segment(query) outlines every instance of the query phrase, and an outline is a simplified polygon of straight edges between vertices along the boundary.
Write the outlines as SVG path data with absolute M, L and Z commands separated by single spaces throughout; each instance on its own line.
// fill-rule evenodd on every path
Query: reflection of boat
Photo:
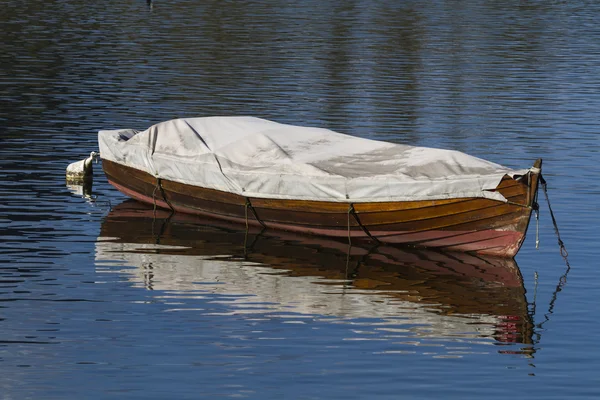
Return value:
M 139 133 L 132 130 L 100 131 L 99 138 L 104 170 L 110 183 L 132 198 L 167 209 L 282 230 L 379 242 L 510 257 L 517 253 L 524 239 L 535 198 L 541 166 L 541 159 L 530 169 L 516 171 L 459 152 L 402 145 L 358 138 L 323 129 L 298 127 L 247 117 L 215 117 L 184 119 L 164 122 Z
M 433 337 L 493 338 L 500 342 L 531 343 L 532 328 L 520 272 L 514 261 L 506 259 L 486 259 L 461 253 L 451 254 L 430 251 L 406 250 L 383 245 L 374 248 L 349 246 L 342 241 L 284 233 L 273 236 L 271 231 L 251 230 L 247 233 L 225 223 L 215 227 L 215 220 L 203 220 L 199 217 L 156 210 L 128 200 L 113 209 L 102 224 L 100 237 L 96 245 L 96 258 L 100 266 L 110 262 L 125 266 L 134 265 L 133 279 L 148 288 L 183 293 L 196 293 L 206 290 L 229 295 L 243 295 L 235 304 L 236 312 L 251 312 L 258 303 L 269 310 L 350 318 L 373 317 L 399 319 L 413 325 L 414 334 Z M 217 285 L 202 285 L 219 281 Z

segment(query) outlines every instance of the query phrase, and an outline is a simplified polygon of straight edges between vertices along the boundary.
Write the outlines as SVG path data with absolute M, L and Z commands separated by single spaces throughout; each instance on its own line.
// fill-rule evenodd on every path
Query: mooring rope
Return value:
M 350 206 L 347 213 L 347 228 L 348 242 L 349 246 L 352 246 L 351 240 L 350 223 L 350 216 L 352 208 L 352 205 L 350 205 Z
M 558 295 L 563 289 L 567 282 L 567 278 L 571 268 L 568 259 L 568 253 L 564 244 L 561 238 L 557 222 L 552 209 L 547 190 L 547 183 L 540 173 L 539 181 L 543 189 L 546 199 L 560 250 L 560 253 L 564 260 L 566 265 L 566 270 L 561 276 L 552 294 L 547 311 L 543 316 L 544 320 L 539 323 L 535 324 L 535 328 L 539 329 L 543 329 L 543 325 L 550 320 L 550 316 L 553 314 Z M 534 284 L 533 302 L 529 313 L 533 321 L 536 311 L 536 301 L 539 275 L 536 270 L 534 273 Z M 534 332 L 536 337 L 533 343 L 539 343 L 541 339 L 541 332 Z M 536 209 L 536 219 L 538 213 Z M 536 194 L 536 201 L 537 199 L 537 192 Z
M 570 267 L 568 260 L 568 252 L 561 238 L 557 222 L 552 209 L 547 190 L 547 183 L 541 174 L 539 178 L 543 189 L 548 206 L 550 214 L 554 228 L 557 238 L 561 256 L 562 256 L 566 263 L 568 268 Z
M 165 202 L 169 207 L 172 213 L 175 211 L 169 200 L 167 199 L 166 194 L 163 187 L 162 186 L 161 180 L 162 179 L 158 178 L 158 185 L 162 195 Z
M 247 232 L 249 228 L 248 217 L 248 208 L 249 204 L 250 204 L 248 199 L 246 199 L 245 208 L 244 206 L 245 218 L 245 222 L 246 230 Z
M 350 203 L 348 213 L 348 225 L 349 237 L 350 235 L 350 224 L 349 217 L 351 213 L 358 225 L 368 237 L 378 244 L 380 243 L 380 241 L 370 233 L 366 227 L 362 224 L 354 208 L 353 203 Z
M 264 228 L 266 228 L 266 226 L 263 222 L 258 216 L 257 212 L 256 211 L 252 205 L 249 198 L 246 197 L 245 207 L 245 211 L 246 227 L 248 230 L 248 215 L 247 211 L 249 207 L 252 212 L 252 213 L 259 224 Z
M 156 186 L 155 186 L 152 194 L 153 206 L 153 219 L 157 218 L 156 217 L 156 210 L 157 206 L 156 205 L 156 201 L 155 194 L 159 186 L 159 178 L 157 178 Z
M 162 179 L 157 177 L 156 184 L 153 191 L 152 195 L 153 205 L 153 215 L 155 218 L 157 205 L 156 202 L 156 190 L 160 190 L 162 197 L 164 201 L 168 206 L 172 214 L 175 211 L 173 207 L 167 198 L 163 187 L 162 188 L 161 180 Z
M 536 221 L 536 249 L 539 249 L 539 242 L 540 244 L 539 235 L 539 208 L 537 209 L 535 209 Z

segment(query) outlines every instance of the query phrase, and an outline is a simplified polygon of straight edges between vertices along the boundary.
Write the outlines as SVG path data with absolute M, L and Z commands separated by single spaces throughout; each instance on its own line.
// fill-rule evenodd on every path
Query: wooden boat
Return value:
M 218 294 L 237 294 L 254 304 L 267 304 L 286 313 L 295 312 L 349 318 L 388 318 L 424 328 L 413 328 L 413 332 L 419 336 L 459 338 L 469 334 L 472 339 L 491 338 L 498 343 L 532 343 L 533 327 L 520 271 L 515 261 L 511 259 L 383 245 L 373 246 L 367 243 L 349 246 L 344 238 L 338 239 L 251 227 L 247 230 L 238 224 L 215 219 L 157 209 L 128 199 L 114 208 L 103 220 L 96 248 L 96 257 L 102 267 L 116 260 L 127 266 L 122 272 L 151 290 L 166 290 L 172 293 L 197 293 L 208 286 Z M 213 281 L 218 280 L 220 285 L 201 285 Z M 343 293 L 335 288 L 344 287 Z
M 515 171 L 456 152 L 431 149 L 433 154 L 423 153 L 432 160 L 417 172 L 419 176 L 401 176 L 402 181 L 396 186 L 412 190 L 411 181 L 420 186 L 416 195 L 353 196 L 349 190 L 339 195 L 307 198 L 295 198 L 285 193 L 272 191 L 264 195 L 258 190 L 248 190 L 246 186 L 265 176 L 280 164 L 289 169 L 289 149 L 277 142 L 275 147 L 285 149 L 284 163 L 278 162 L 282 157 L 278 152 L 274 157 L 279 164 L 261 164 L 260 169 L 248 167 L 256 176 L 229 173 L 225 163 L 238 156 L 224 156 L 216 151 L 207 151 L 206 134 L 197 125 L 206 123 L 206 119 L 172 120 L 163 131 L 175 131 L 181 136 L 181 124 L 193 127 L 191 135 L 200 137 L 205 165 L 218 171 L 210 176 L 223 172 L 221 187 L 190 183 L 190 178 L 180 179 L 177 174 L 190 168 L 185 162 L 191 157 L 186 138 L 165 138 L 160 153 L 161 123 L 144 132 L 148 137 L 143 139 L 147 156 L 140 156 L 139 143 L 135 153 L 113 153 L 115 148 L 141 134 L 131 131 L 101 131 L 99 137 L 103 168 L 109 182 L 122 193 L 142 202 L 178 212 L 207 216 L 251 226 L 333 237 L 346 237 L 354 243 L 364 241 L 476 253 L 513 258 L 523 243 L 536 198 L 542 161 L 538 159 L 530 169 Z M 384 168 L 388 159 L 394 158 L 394 152 L 399 145 L 362 139 L 355 147 L 368 146 L 372 143 L 385 143 L 385 160 L 378 149 L 369 153 L 369 163 L 377 151 L 377 158 L 373 163 Z M 401 175 L 394 171 L 385 175 L 387 187 L 381 189 L 368 182 L 371 176 L 360 176 L 360 193 L 386 193 L 395 189 L 389 178 Z M 311 184 L 295 172 L 290 184 L 278 175 L 278 182 L 261 181 L 259 185 L 292 190 Z M 167 155 L 158 161 L 158 156 L 172 150 L 171 142 L 180 140 L 186 152 L 180 159 Z M 368 164 L 353 153 L 351 157 L 336 155 L 336 159 L 353 160 L 349 167 L 370 168 Z M 343 172 L 326 170 L 327 174 L 315 173 L 315 179 L 335 179 L 336 186 Z M 250 143 L 248 147 L 258 148 L 249 158 L 274 153 L 270 146 L 265 149 Z M 318 140 L 333 135 L 345 136 L 339 140 L 345 144 L 348 136 L 320 129 Z M 428 171 L 437 167 L 435 157 L 441 158 L 441 173 L 429 177 Z M 463 178 L 454 172 L 458 169 L 467 169 L 464 164 L 476 165 Z M 344 176 L 343 185 L 357 181 L 353 172 Z M 319 194 L 330 190 L 319 182 Z M 211 155 L 216 161 L 215 166 L 205 163 Z M 237 132 L 244 129 L 239 122 L 235 120 Z M 134 156 L 141 160 L 137 164 L 129 162 Z M 322 164 L 302 163 L 323 169 Z M 431 193 L 435 185 L 442 185 L 436 193 Z M 192 176 L 205 173 L 200 167 Z M 268 144 L 279 139 L 270 135 Z M 460 164 L 454 162 L 456 158 L 467 160 Z M 409 148 L 412 153 L 416 149 L 422 154 L 422 148 Z M 452 173 L 451 179 L 446 179 L 447 170 Z M 246 182 L 235 181 L 241 175 Z M 311 185 L 306 191 L 317 192 Z M 334 164 L 329 158 L 327 168 Z M 167 171 L 163 174 L 156 165 Z M 473 189 L 480 181 L 487 181 Z M 239 162 L 233 163 L 240 171 Z M 299 131 L 290 131 L 295 136 Z M 398 151 L 406 151 L 404 146 Z

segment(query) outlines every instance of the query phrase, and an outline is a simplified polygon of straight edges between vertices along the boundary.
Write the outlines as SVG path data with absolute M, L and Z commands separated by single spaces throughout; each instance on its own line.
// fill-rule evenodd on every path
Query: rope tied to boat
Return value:
M 550 320 L 550 316 L 554 313 L 554 308 L 559 294 L 563 289 L 567 282 L 567 277 L 571 267 L 568 260 L 568 252 L 560 236 L 559 228 L 550 203 L 546 181 L 540 173 L 539 178 L 539 182 L 543 189 L 548 206 L 560 250 L 560 253 L 564 260 L 566 265 L 566 269 L 559 279 L 551 298 L 547 312 L 543 315 L 544 319 L 542 322 L 535 324 L 535 328 L 542 329 L 544 324 Z M 529 315 L 533 323 L 536 312 L 536 302 L 538 282 L 539 276 L 536 270 L 534 273 L 534 281 L 535 283 L 533 297 L 533 303 L 529 304 L 530 308 Z M 534 201 L 534 209 L 536 212 L 536 219 L 539 212 L 539 206 L 537 202 L 538 197 L 537 192 Z M 541 332 L 533 332 L 537 336 L 534 342 L 535 344 L 539 343 L 541 339 Z
M 154 217 L 156 214 L 156 210 L 157 206 L 156 201 L 156 190 L 160 190 L 161 193 L 164 201 L 168 206 L 172 214 L 175 211 L 173 207 L 167 198 L 163 186 L 162 188 L 161 178 L 157 177 L 156 185 L 155 186 L 152 194 L 153 204 L 153 213 Z
M 245 207 L 244 206 L 245 220 L 246 232 L 247 232 L 249 228 L 248 219 L 248 207 L 250 204 L 249 200 L 250 199 L 246 198 Z
M 539 235 L 539 211 L 538 194 L 539 190 L 535 190 L 534 196 L 532 204 L 532 208 L 535 213 L 536 219 L 536 249 L 539 249 L 540 238 Z
M 353 203 L 349 203 L 348 216 L 348 236 L 350 241 L 350 216 L 351 214 L 354 218 L 358 225 L 368 237 L 378 244 L 380 243 L 380 241 L 370 233 L 368 229 L 362 224 L 354 207 Z
M 351 241 L 350 222 L 350 215 L 353 208 L 351 203 L 350 206 L 347 212 L 347 227 L 348 243 L 351 248 L 352 245 Z
M 249 230 L 248 212 L 248 208 L 250 208 L 255 218 L 261 225 L 262 229 L 255 238 L 254 241 L 263 233 L 265 229 L 267 229 L 266 225 L 259 219 L 257 214 L 251 203 L 249 198 L 246 197 L 245 200 L 244 210 L 245 220 L 245 224 L 244 247 L 244 258 L 248 257 L 247 256 L 247 242 Z
M 245 215 L 246 229 L 248 229 L 248 215 L 247 211 L 249 207 L 253 215 L 259 224 L 264 228 L 266 228 L 266 226 L 258 216 L 257 212 L 256 211 L 252 205 L 250 200 L 247 196 L 245 199 Z
M 537 190 L 536 190 L 534 199 L 531 205 L 513 202 L 505 198 L 505 203 L 511 205 L 529 209 L 536 211 L 540 208 L 537 202 Z M 535 167 L 530 167 L 529 172 L 525 175 L 528 179 L 527 186 L 527 199 L 529 199 L 530 195 L 529 191 L 531 187 L 532 181 L 531 183 L 532 174 L 540 174 L 541 178 L 541 168 Z M 516 179 L 518 180 L 523 177 Z
M 539 242 L 540 244 L 539 235 L 539 206 L 535 208 L 534 208 L 536 219 L 536 249 L 539 249 Z M 537 206 L 537 203 L 536 204 Z
M 153 206 L 153 219 L 157 218 L 156 217 L 156 207 L 157 209 L 156 203 L 156 199 L 155 195 L 157 190 L 159 186 L 159 178 L 157 178 L 157 182 L 155 186 L 152 194 Z
M 547 182 L 540 173 L 539 179 L 542 186 L 547 203 L 554 228 L 557 238 L 561 256 L 562 256 L 566 263 L 568 268 L 570 267 L 568 260 L 568 252 L 561 238 L 557 222 L 552 209 L 547 189 Z

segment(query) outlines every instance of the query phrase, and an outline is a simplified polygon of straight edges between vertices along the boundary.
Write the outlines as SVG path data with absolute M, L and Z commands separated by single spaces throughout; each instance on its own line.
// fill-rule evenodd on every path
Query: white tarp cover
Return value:
M 159 178 L 251 197 L 279 199 L 292 199 L 343 202 L 371 202 L 425 200 L 472 197 L 482 197 L 506 201 L 501 194 L 488 191 L 496 188 L 504 175 L 524 175 L 529 170 L 515 170 L 455 151 L 403 145 L 354 137 L 325 129 L 287 125 L 252 117 L 206 117 L 173 120 L 157 124 L 142 132 L 131 130 L 99 131 L 99 145 L 102 158 L 147 172 Z

